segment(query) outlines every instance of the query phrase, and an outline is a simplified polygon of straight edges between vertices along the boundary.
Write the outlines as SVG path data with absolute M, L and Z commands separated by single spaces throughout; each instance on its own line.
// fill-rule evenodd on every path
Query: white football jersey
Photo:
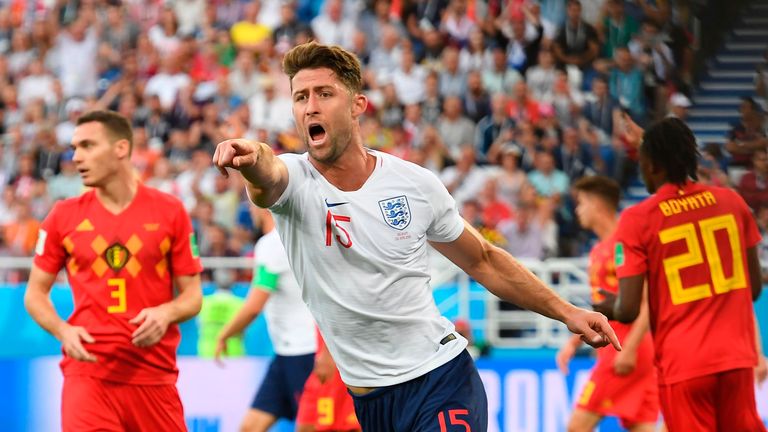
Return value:
M 441 346 L 440 341 L 455 330 L 453 324 L 439 314 L 429 283 L 427 241 L 448 242 L 458 239 L 465 226 L 454 201 L 438 178 L 428 170 L 390 155 L 369 150 L 377 159 L 375 170 L 359 190 L 344 192 L 331 185 L 310 163 L 307 155 L 285 154 L 279 156 L 288 167 L 289 179 L 287 189 L 272 207 L 278 229 L 295 275 L 303 291 L 304 299 L 313 315 L 337 364 L 344 382 L 351 386 L 376 387 L 398 384 L 421 376 L 453 359 L 465 349 L 467 342 L 462 336 Z
M 284 356 L 291 356 L 312 354 L 316 352 L 317 346 L 314 320 L 302 298 L 301 289 L 291 271 L 286 253 L 277 230 L 273 230 L 260 238 L 255 247 L 255 258 L 256 264 L 253 289 L 264 289 L 270 292 L 270 296 L 264 308 L 265 317 L 269 333 L 275 353 Z

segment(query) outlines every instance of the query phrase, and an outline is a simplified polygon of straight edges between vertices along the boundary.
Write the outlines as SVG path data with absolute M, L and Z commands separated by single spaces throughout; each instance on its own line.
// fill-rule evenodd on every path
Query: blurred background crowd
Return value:
M 77 117 L 90 109 L 113 109 L 130 118 L 135 129 L 133 156 L 137 174 L 149 185 L 180 197 L 192 217 L 202 256 L 249 256 L 260 232 L 238 176 L 224 178 L 209 163 L 216 143 L 228 137 L 245 137 L 269 143 L 278 152 L 303 152 L 303 145 L 293 128 L 289 82 L 280 69 L 282 55 L 295 44 L 311 40 L 343 46 L 358 55 L 363 65 L 369 108 L 361 123 L 366 146 L 400 156 L 435 172 L 455 198 L 463 214 L 493 242 L 521 258 L 582 256 L 589 248 L 588 235 L 579 229 L 568 185 L 577 178 L 591 174 L 607 175 L 621 183 L 629 203 L 640 186 L 636 164 L 637 152 L 623 141 L 624 113 L 642 125 L 671 114 L 686 120 L 691 103 L 694 63 L 688 2 L 637 0 L 123 0 L 0 0 L 0 256 L 32 256 L 39 224 L 56 200 L 79 195 L 83 189 L 68 146 Z M 722 145 L 702 142 L 701 180 L 738 188 L 754 209 L 763 229 L 768 228 L 768 160 L 763 100 L 745 97 L 739 109 L 741 116 Z M 765 97 L 768 70 L 758 65 L 754 93 Z M 5 273 L 5 280 L 24 279 L 19 271 Z

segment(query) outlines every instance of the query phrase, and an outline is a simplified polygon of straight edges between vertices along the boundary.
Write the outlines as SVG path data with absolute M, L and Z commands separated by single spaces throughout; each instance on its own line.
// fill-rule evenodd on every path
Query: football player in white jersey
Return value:
M 261 227 L 264 234 L 255 245 L 255 267 L 252 285 L 245 302 L 234 318 L 224 326 L 217 338 L 215 357 L 220 362 L 222 354 L 226 354 L 227 340 L 240 333 L 264 311 L 268 326 L 268 331 L 276 354 L 249 409 L 246 413 L 240 428 L 240 432 L 265 432 L 281 418 L 294 420 L 298 412 L 299 399 L 306 381 L 314 367 L 314 360 L 317 347 L 314 321 L 302 299 L 300 288 L 290 269 L 287 256 L 275 227 L 274 220 L 268 211 L 259 209 L 258 214 L 262 223 Z
M 369 103 L 362 91 L 362 75 L 357 57 L 341 48 L 311 42 L 294 48 L 284 56 L 283 69 L 291 81 L 294 121 L 309 152 L 276 156 L 267 144 L 238 139 L 223 141 L 217 147 L 212 160 L 224 176 L 229 168 L 239 170 L 246 181 L 249 198 L 257 205 L 271 210 L 305 300 L 320 329 L 344 381 L 352 393 L 358 418 L 364 431 L 445 431 L 455 427 L 480 431 L 487 428 L 487 401 L 477 370 L 465 348 L 468 343 L 438 311 L 429 286 L 427 246 L 431 245 L 498 297 L 561 322 L 591 346 L 620 345 L 603 314 L 580 309 L 563 300 L 509 254 L 485 241 L 459 214 L 454 201 L 437 177 L 419 166 L 363 147 L 359 121 Z

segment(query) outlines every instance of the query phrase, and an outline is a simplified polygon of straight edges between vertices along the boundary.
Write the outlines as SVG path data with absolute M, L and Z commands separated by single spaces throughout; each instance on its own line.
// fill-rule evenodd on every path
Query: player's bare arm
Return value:
M 636 320 L 640 312 L 642 302 L 645 279 L 645 275 L 638 275 L 619 279 L 619 293 L 612 305 L 610 301 L 605 302 L 606 309 L 612 309 L 613 313 L 613 319 L 623 323 L 630 323 Z
M 227 168 L 237 169 L 247 181 L 246 186 L 250 200 L 259 207 L 267 208 L 274 204 L 286 189 L 288 182 L 288 172 L 284 163 L 278 158 L 267 144 L 241 139 L 231 139 L 220 142 L 216 147 L 213 158 L 213 163 L 223 175 L 228 176 Z
M 448 243 L 429 242 L 433 247 L 461 268 L 491 292 L 504 300 L 512 302 L 519 306 L 565 323 L 570 331 L 581 336 L 582 340 L 593 347 L 601 347 L 611 343 L 617 350 L 621 349 L 620 343 L 604 315 L 594 312 L 580 309 L 565 301 L 507 252 L 490 244 L 470 225 L 465 220 L 465 229 L 458 239 Z
M 752 298 L 753 303 L 759 298 L 762 290 L 762 273 L 757 246 L 747 248 L 747 260 L 750 279 Z
M 649 330 L 649 313 L 647 301 L 647 288 L 644 289 L 639 313 L 637 317 L 634 321 L 632 327 L 623 342 L 622 352 L 617 355 L 614 361 L 614 371 L 619 375 L 627 375 L 633 372 L 636 366 L 638 349 L 645 335 Z
M 154 345 L 162 339 L 170 324 L 186 321 L 199 313 L 202 305 L 202 292 L 200 275 L 183 275 L 174 277 L 174 283 L 180 293 L 171 301 L 154 307 L 144 308 L 133 318 L 128 322 L 138 326 L 132 335 L 132 344 L 141 347 L 148 347 Z
M 235 316 L 222 329 L 217 339 L 214 357 L 217 362 L 220 362 L 222 354 L 226 354 L 226 344 L 228 339 L 243 332 L 249 324 L 255 320 L 262 311 L 270 295 L 269 291 L 256 288 L 252 288 L 249 292 L 244 303 Z
M 24 299 L 25 307 L 32 318 L 43 328 L 59 340 L 66 355 L 74 360 L 92 362 L 97 361 L 96 357 L 85 348 L 82 342 L 93 343 L 94 339 L 85 328 L 78 326 L 73 326 L 60 318 L 54 307 L 49 295 L 56 278 L 55 274 L 48 273 L 33 264 Z

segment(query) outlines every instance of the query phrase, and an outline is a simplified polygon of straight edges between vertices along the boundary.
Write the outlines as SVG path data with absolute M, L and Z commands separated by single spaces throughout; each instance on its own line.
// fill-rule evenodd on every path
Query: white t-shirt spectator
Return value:
M 98 78 L 97 63 L 96 59 L 98 47 L 98 40 L 95 29 L 89 27 L 82 41 L 75 41 L 67 32 L 60 33 L 57 37 L 57 45 L 56 50 L 58 58 L 59 76 L 65 98 L 74 97 L 90 97 L 96 95 Z
M 157 95 L 159 97 L 161 104 L 164 109 L 168 109 L 172 107 L 176 99 L 178 92 L 183 88 L 189 85 L 191 81 L 188 75 L 180 72 L 172 75 L 168 73 L 161 72 L 149 79 L 145 88 L 145 96 Z

